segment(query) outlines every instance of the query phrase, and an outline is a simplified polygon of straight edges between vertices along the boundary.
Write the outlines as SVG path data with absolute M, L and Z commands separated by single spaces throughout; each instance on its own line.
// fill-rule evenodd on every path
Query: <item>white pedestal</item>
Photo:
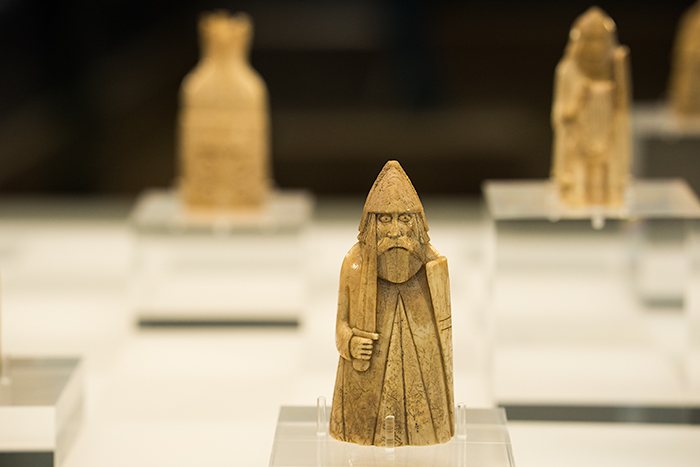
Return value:
M 311 218 L 313 200 L 307 192 L 280 191 L 274 193 L 266 207 L 258 213 L 233 213 L 216 215 L 194 214 L 185 211 L 175 191 L 150 191 L 138 200 L 132 217 L 137 246 L 132 291 L 136 312 L 142 325 L 253 324 L 295 325 L 306 300 L 306 276 L 302 233 Z
M 67 453 L 81 423 L 83 402 L 83 383 L 82 368 L 78 359 L 9 359 L 8 372 L 9 384 L 0 384 L 0 465 L 59 466 Z
M 492 181 L 485 184 L 485 195 L 494 226 L 494 254 L 491 306 L 495 342 L 494 387 L 498 402 L 637 404 L 682 403 L 692 396 L 687 384 L 690 368 L 686 363 L 689 353 L 687 321 L 694 313 L 690 292 L 696 264 L 691 260 L 695 236 L 693 227 L 700 217 L 700 202 L 683 180 L 636 180 L 629 186 L 626 206 L 618 209 L 594 208 L 570 209 L 560 204 L 553 185 L 548 180 L 527 181 Z
M 505 411 L 501 409 L 467 409 L 466 439 L 455 437 L 447 443 L 431 446 L 404 446 L 388 450 L 382 447 L 364 446 L 335 440 L 326 433 L 317 435 L 317 410 L 313 407 L 281 407 L 279 418 L 270 460 L 270 467 L 375 467 L 384 466 L 427 467 L 436 466 L 482 467 L 514 467 L 513 453 L 506 423 Z

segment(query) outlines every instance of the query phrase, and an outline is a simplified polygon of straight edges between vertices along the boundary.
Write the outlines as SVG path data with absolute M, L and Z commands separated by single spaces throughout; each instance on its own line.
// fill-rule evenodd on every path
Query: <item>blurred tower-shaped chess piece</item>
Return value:
M 681 116 L 700 116 L 700 2 L 696 2 L 684 14 L 679 23 L 673 52 L 669 90 L 670 103 L 673 110 Z
M 184 205 L 191 211 L 210 211 L 257 210 L 266 202 L 271 188 L 269 137 L 269 116 L 267 90 L 264 81 L 250 65 L 248 58 L 253 29 L 251 19 L 243 13 L 232 15 L 224 11 L 202 14 L 199 21 L 201 59 L 195 68 L 185 77 L 181 86 L 178 145 L 180 169 L 179 187 Z
M 615 22 L 598 7 L 592 7 L 577 19 L 572 28 L 564 56 L 556 68 L 552 114 L 554 137 L 552 177 L 562 202 L 570 207 L 597 206 L 615 207 L 623 205 L 628 180 L 631 157 L 629 106 L 631 91 L 629 72 L 629 48 L 618 45 Z

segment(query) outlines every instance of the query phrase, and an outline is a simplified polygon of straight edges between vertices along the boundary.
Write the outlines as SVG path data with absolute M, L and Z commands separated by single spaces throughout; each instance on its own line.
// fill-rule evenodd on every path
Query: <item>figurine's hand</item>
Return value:
M 371 339 L 357 336 L 353 336 L 350 341 L 350 353 L 353 358 L 361 360 L 369 360 L 371 356 L 372 352 L 373 344 L 373 340 Z

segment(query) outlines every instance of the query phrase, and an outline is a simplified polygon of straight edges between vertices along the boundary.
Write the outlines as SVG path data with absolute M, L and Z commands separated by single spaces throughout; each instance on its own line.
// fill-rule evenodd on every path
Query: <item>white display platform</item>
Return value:
M 312 214 L 313 202 L 312 196 L 308 192 L 301 190 L 276 190 L 272 192 L 269 200 L 260 211 L 248 212 L 222 212 L 208 213 L 190 212 L 185 209 L 176 190 L 149 190 L 138 199 L 132 217 L 133 223 L 138 230 L 194 231 L 237 232 L 245 231 L 272 232 L 284 230 L 297 230 L 304 227 Z
M 295 325 L 306 300 L 306 283 L 303 252 L 303 231 L 312 216 L 313 198 L 305 191 L 275 191 L 264 209 L 257 213 L 196 214 L 185 211 L 175 191 L 156 190 L 144 194 L 137 202 L 132 217 L 136 241 L 132 294 L 135 309 L 141 324 L 270 324 Z
M 636 220 L 650 218 L 700 218 L 700 203 L 696 195 L 683 179 L 641 180 L 631 181 L 626 194 L 626 205 L 618 208 L 596 207 L 570 208 L 560 202 L 553 184 L 550 180 L 512 181 L 487 181 L 484 185 L 484 192 L 489 211 L 494 221 L 519 220 L 546 220 L 554 222 L 560 220 L 592 219 L 599 217 L 606 219 L 623 219 Z
M 10 359 L 6 374 L 9 380 L 0 385 L 0 465 L 60 466 L 76 435 L 82 420 L 83 404 L 83 382 L 82 367 L 78 359 L 50 359 Z
M 318 255 L 306 258 L 312 264 L 311 305 L 305 309 L 300 329 L 219 329 L 205 332 L 190 328 L 169 332 L 129 327 L 124 285 L 132 276 L 127 264 L 134 233 L 126 218 L 133 202 L 75 198 L 66 199 L 34 198 L 18 206 L 13 200 L 0 200 L 0 234 L 21 240 L 22 258 L 8 258 L 21 267 L 22 278 L 2 269 L 3 342 L 18 355 L 83 355 L 86 394 L 85 419 L 62 467 L 117 467 L 268 466 L 280 405 L 310 405 L 309 394 L 332 394 L 338 358 L 334 344 L 339 262 L 355 240 L 364 197 L 351 198 L 320 199 L 305 240 Z M 649 376 L 649 361 L 640 354 L 611 356 L 601 348 L 580 346 L 575 354 L 562 355 L 557 347 L 525 348 L 513 345 L 507 363 L 500 368 L 511 385 L 512 403 L 522 402 L 533 393 L 544 404 L 602 404 L 619 401 L 618 407 L 649 405 L 648 395 L 657 396 L 658 406 L 699 407 L 700 398 L 684 398 L 680 386 L 667 384 L 666 375 L 679 373 L 674 362 L 658 359 L 654 376 Z M 697 467 L 700 456 L 700 425 L 679 424 L 540 422 L 517 421 L 509 412 L 508 430 L 519 467 Z M 474 198 L 434 199 L 422 196 L 434 245 L 449 260 L 455 330 L 455 391 L 471 406 L 487 407 L 493 402 L 486 387 L 487 375 L 472 369 L 468 357 L 475 327 L 470 316 L 486 304 L 481 287 L 487 276 L 481 262 L 491 227 L 482 220 L 479 201 Z M 655 395 L 640 389 L 650 377 L 660 380 Z M 586 362 L 598 370 L 594 373 L 573 370 Z M 610 381 L 620 361 L 627 370 Z M 70 207 L 66 215 L 56 215 L 62 205 Z M 39 220 L 28 216 L 33 212 L 47 213 Z M 516 299 L 527 301 L 528 288 Z M 551 363 L 564 374 L 553 375 Z M 541 371 L 531 372 L 534 361 Z M 554 377 L 563 385 L 552 385 Z
M 636 180 L 629 186 L 626 206 L 618 209 L 593 208 L 569 209 L 559 203 L 553 184 L 547 180 L 531 181 L 490 181 L 483 186 L 487 204 L 494 223 L 492 280 L 490 309 L 494 336 L 494 390 L 498 402 L 521 403 L 555 401 L 558 395 L 580 393 L 575 389 L 595 380 L 597 387 L 616 387 L 635 380 L 634 401 L 643 405 L 665 397 L 663 388 L 683 386 L 674 399 L 689 396 L 688 378 L 693 372 L 689 360 L 688 320 L 697 314 L 690 293 L 699 262 L 692 260 L 696 241 L 695 225 L 700 217 L 700 202 L 684 180 Z M 595 403 L 624 403 L 624 400 L 609 400 L 594 388 L 586 392 Z M 520 364 L 516 376 L 503 373 L 515 357 Z M 671 338 L 657 326 L 671 325 Z M 658 372 L 657 368 L 668 367 L 681 370 Z M 541 360 L 545 353 L 548 364 Z
M 563 273 L 589 273 L 600 279 L 606 272 L 625 276 L 642 299 L 652 302 L 681 302 L 687 293 L 687 281 L 678 280 L 680 273 L 687 280 L 691 271 L 690 255 L 692 244 L 694 220 L 700 219 L 700 203 L 691 188 L 681 179 L 669 180 L 634 180 L 627 190 L 625 206 L 618 208 L 593 207 L 583 208 L 568 208 L 559 202 L 554 185 L 549 180 L 527 181 L 490 181 L 485 184 L 484 190 L 488 208 L 496 227 L 497 265 L 500 271 L 516 266 L 530 268 L 524 280 L 536 277 L 540 272 L 551 272 L 551 268 L 561 268 Z M 549 293 L 556 297 L 559 276 L 553 278 Z M 547 271 L 533 267 L 538 265 L 549 267 Z
M 389 449 L 383 447 L 363 446 L 335 440 L 326 433 L 317 434 L 317 409 L 313 407 L 281 407 L 269 467 L 352 467 L 408 466 L 424 467 L 437 466 L 482 467 L 515 467 L 504 409 L 466 409 L 466 437 L 455 437 L 447 443 L 431 446 L 406 446 Z

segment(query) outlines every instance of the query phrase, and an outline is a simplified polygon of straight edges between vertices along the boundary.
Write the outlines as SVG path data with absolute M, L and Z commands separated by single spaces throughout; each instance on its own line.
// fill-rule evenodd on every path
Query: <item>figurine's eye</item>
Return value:
M 406 223 L 410 222 L 412 218 L 411 217 L 409 214 L 402 214 L 399 216 L 399 220 L 402 222 Z
M 379 216 L 379 221 L 385 223 L 387 223 L 391 221 L 391 216 L 387 214 L 383 214 Z

